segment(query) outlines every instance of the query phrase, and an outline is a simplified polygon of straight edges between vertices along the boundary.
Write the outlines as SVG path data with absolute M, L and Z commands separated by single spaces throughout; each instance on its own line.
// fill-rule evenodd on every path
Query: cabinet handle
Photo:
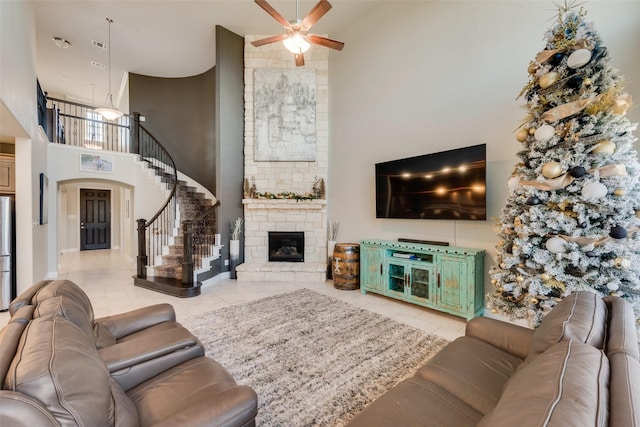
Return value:
M 383 273 L 383 265 L 384 264 L 380 263 L 380 274 L 382 277 Z
M 440 273 L 437 273 L 437 286 L 439 290 L 440 287 Z

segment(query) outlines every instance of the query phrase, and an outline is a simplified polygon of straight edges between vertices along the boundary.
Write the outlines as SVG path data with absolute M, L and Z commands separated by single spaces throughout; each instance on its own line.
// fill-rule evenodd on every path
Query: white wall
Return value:
M 61 252 L 71 252 L 79 249 L 79 229 L 80 225 L 79 202 L 79 188 L 96 188 L 112 190 L 111 200 L 112 226 L 112 246 L 117 245 L 132 260 L 137 254 L 137 238 L 135 221 L 140 218 L 150 219 L 166 199 L 169 193 L 159 191 L 162 185 L 157 177 L 141 167 L 137 159 L 137 155 L 112 152 L 99 152 L 82 148 L 56 144 L 48 144 L 48 163 L 49 195 L 52 206 L 49 211 L 49 223 L 53 225 L 49 229 L 49 259 L 48 270 L 50 275 L 54 275 L 57 270 L 58 256 Z M 80 171 L 80 156 L 84 153 L 94 155 L 98 153 L 104 156 L 112 156 L 114 163 L 114 173 L 92 172 Z
M 368 13 L 346 30 L 329 36 L 347 43 L 342 52 L 332 52 L 330 58 L 330 152 L 328 188 L 329 222 L 340 220 L 339 242 L 356 241 L 367 238 L 379 238 L 395 240 L 399 237 L 445 241 L 457 246 L 483 248 L 488 250 L 486 268 L 491 263 L 496 241 L 493 218 L 500 214 L 506 195 L 506 182 L 514 165 L 520 160 L 515 156 L 521 145 L 514 138 L 514 131 L 525 117 L 524 101 L 515 99 L 528 80 L 527 66 L 545 44 L 544 34 L 556 17 L 557 6 L 551 1 L 454 1 L 395 1 L 380 3 L 372 2 Z M 481 143 L 487 143 L 487 188 L 488 218 L 486 222 L 375 219 L 374 163 L 435 152 Z M 626 78 L 626 90 L 640 100 L 640 1 L 593 1 L 585 4 L 588 15 L 610 52 L 614 64 Z M 631 121 L 640 122 L 640 110 L 636 108 L 628 113 Z

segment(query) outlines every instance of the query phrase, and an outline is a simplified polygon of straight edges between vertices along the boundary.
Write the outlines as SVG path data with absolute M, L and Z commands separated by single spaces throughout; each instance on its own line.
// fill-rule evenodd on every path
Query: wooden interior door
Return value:
M 80 250 L 110 249 L 110 190 L 80 189 Z

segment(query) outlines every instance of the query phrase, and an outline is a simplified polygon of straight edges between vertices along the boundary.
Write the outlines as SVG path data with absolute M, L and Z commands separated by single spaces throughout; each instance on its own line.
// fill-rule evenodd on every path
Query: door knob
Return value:
M 85 224 L 84 223 L 80 223 L 80 228 L 83 229 L 85 228 Z

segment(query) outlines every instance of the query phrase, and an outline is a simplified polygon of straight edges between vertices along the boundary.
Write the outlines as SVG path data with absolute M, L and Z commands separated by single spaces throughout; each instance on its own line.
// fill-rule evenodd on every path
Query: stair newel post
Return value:
M 137 268 L 137 276 L 141 278 L 146 278 L 146 267 L 148 260 L 146 252 L 146 219 L 137 219 L 138 227 L 137 229 L 138 233 L 138 245 Z
M 137 154 L 141 154 L 139 149 L 140 133 L 140 117 L 141 117 L 140 113 L 134 112 L 133 115 L 133 119 L 130 130 L 131 134 L 130 140 L 131 142 L 130 153 Z
M 189 220 L 185 220 L 182 222 L 183 240 L 183 252 L 182 275 L 182 284 L 193 284 L 194 267 L 193 256 L 193 221 Z

